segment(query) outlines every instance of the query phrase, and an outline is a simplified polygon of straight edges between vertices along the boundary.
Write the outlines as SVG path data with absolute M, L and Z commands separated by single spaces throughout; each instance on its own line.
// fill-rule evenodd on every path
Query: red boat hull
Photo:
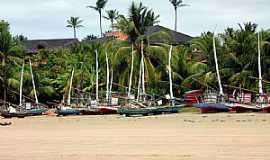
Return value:
M 99 109 L 98 110 L 100 114 L 117 114 L 118 107 L 119 108 L 121 107 L 119 106 L 101 106 L 97 108 Z

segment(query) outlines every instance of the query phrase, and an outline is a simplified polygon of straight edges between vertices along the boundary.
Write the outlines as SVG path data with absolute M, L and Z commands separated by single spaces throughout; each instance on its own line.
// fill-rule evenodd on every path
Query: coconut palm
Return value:
M 187 4 L 183 4 L 183 0 L 169 0 L 173 6 L 175 11 L 175 31 L 177 31 L 178 16 L 177 9 L 178 11 L 178 8 L 182 7 L 187 6 Z
M 96 5 L 94 6 L 88 6 L 86 7 L 96 10 L 99 14 L 99 18 L 100 28 L 101 38 L 103 36 L 102 27 L 102 11 L 106 5 L 106 2 L 107 4 L 108 0 L 97 0 L 96 3 Z
M 9 30 L 9 25 L 8 23 L 4 21 L 0 21 L 0 59 L 1 63 L 0 70 L 0 89 L 4 92 L 1 92 L 2 97 L 5 103 L 7 99 L 7 95 L 8 79 L 10 75 L 11 75 L 14 68 L 12 67 L 15 65 L 21 61 L 21 60 L 17 55 L 16 51 L 21 51 L 23 50 L 18 48 L 20 48 L 20 45 L 16 45 L 16 44 L 13 40 L 12 36 Z M 23 55 L 23 53 L 20 54 Z
M 111 23 L 111 28 L 113 32 L 114 30 L 114 21 L 118 19 L 119 17 L 119 12 L 116 10 L 110 10 L 106 11 L 106 13 L 108 15 L 102 17 L 110 21 Z
M 76 29 L 84 26 L 80 24 L 84 21 L 79 19 L 81 18 L 77 17 L 70 17 L 69 21 L 68 19 L 67 21 L 68 25 L 65 27 L 73 28 L 74 36 L 74 38 L 77 38 L 76 33 Z

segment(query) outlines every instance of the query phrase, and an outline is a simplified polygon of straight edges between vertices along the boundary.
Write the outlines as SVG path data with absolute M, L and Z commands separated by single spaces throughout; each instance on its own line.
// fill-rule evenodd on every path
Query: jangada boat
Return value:
M 116 114 L 118 109 L 120 108 L 120 105 L 101 105 L 97 107 L 99 113 L 102 114 Z
M 213 112 L 225 112 L 229 111 L 229 109 L 226 105 L 224 101 L 224 95 L 221 81 L 218 64 L 217 57 L 215 40 L 215 36 L 213 33 L 213 47 L 215 63 L 216 68 L 217 78 L 219 86 L 219 93 L 207 90 L 206 93 L 204 93 L 203 97 L 198 97 L 198 103 L 193 104 L 192 106 L 193 106 L 200 109 L 202 113 Z
M 220 98 L 217 93 L 211 91 L 207 91 L 203 96 L 204 97 L 198 97 L 199 100 L 198 103 L 193 104 L 192 106 L 200 109 L 202 113 L 219 112 L 228 112 L 229 110 L 228 106 L 224 103 L 222 97 Z
M 78 109 L 73 108 L 69 107 L 62 106 L 60 107 L 56 110 L 57 115 L 60 116 L 77 115 L 80 115 L 81 113 L 82 112 Z
M 9 106 L 7 110 L 1 111 L 1 116 L 5 118 L 15 118 L 13 117 L 19 118 L 23 118 L 27 116 L 27 112 L 20 110 L 21 111 L 17 111 L 14 107 L 10 106 Z
M 258 33 L 258 72 L 259 78 L 254 78 L 258 80 L 259 93 L 260 94 L 256 95 L 255 101 L 256 102 L 252 103 L 252 95 L 243 93 L 240 91 L 241 96 L 240 100 L 236 100 L 236 103 L 233 103 L 231 109 L 236 112 L 256 111 L 263 111 L 269 113 L 270 111 L 269 95 L 263 93 L 262 75 L 261 64 L 261 50 L 260 37 L 260 33 Z

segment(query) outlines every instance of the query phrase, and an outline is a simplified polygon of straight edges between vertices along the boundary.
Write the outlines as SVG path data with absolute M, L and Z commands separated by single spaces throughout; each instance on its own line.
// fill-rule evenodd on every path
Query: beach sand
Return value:
M 102 116 L 48 117 L 35 117 L 20 119 L 0 119 L 1 122 L 12 122 L 12 126 L 0 127 L 0 159 L 3 160 L 101 160 L 138 160 L 142 159 L 149 160 L 227 160 L 265 160 L 270 159 L 270 114 L 257 114 L 253 113 L 245 114 L 208 114 L 186 113 L 180 113 L 178 114 L 130 118 L 125 118 L 118 115 Z

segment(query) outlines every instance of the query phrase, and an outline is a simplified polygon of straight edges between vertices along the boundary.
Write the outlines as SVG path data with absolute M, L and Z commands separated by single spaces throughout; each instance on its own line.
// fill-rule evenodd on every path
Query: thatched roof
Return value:
M 184 34 L 180 32 L 177 32 L 173 30 L 166 28 L 162 26 L 157 25 L 155 26 L 148 27 L 148 28 L 145 35 L 148 36 L 149 36 L 149 43 L 152 44 L 166 43 L 175 45 L 185 43 L 193 39 L 192 38 L 192 37 L 188 35 Z
M 48 39 L 32 40 L 28 40 L 24 41 L 24 45 L 27 52 L 28 53 L 35 53 L 40 49 L 58 49 L 63 48 L 68 46 L 79 42 L 79 40 L 77 39 L 73 39 L 73 38 L 71 39 Z

